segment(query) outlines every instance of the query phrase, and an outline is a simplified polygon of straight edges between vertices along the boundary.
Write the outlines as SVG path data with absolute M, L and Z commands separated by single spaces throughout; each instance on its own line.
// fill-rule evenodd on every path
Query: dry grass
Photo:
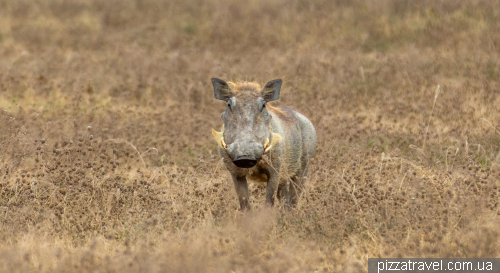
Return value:
M 353 1 L 252 0 L 243 6 L 240 1 L 189 1 L 0 0 L 0 272 L 366 272 L 368 257 L 500 257 L 499 193 L 500 179 L 500 2 L 496 0 L 440 1 L 357 0 Z M 219 128 L 224 105 L 214 99 L 209 78 L 267 81 L 284 76 L 281 104 L 293 106 L 311 119 L 318 132 L 318 150 L 310 171 L 307 188 L 296 209 L 286 210 L 281 203 L 266 209 L 263 187 L 251 184 L 252 212 L 239 213 L 236 195 L 211 138 L 211 128 Z

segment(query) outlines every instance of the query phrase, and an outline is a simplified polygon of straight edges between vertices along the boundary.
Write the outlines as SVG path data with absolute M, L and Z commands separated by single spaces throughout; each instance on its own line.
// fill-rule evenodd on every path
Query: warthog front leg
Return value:
M 237 177 L 236 175 L 232 175 L 233 181 L 235 186 L 236 192 L 238 196 L 241 210 L 246 210 L 250 209 L 249 201 L 249 197 L 247 181 L 245 176 L 241 177 Z
M 296 176 L 291 179 L 292 180 L 290 184 L 289 192 L 289 196 L 288 203 L 292 206 L 296 206 L 297 203 L 301 193 L 303 189 L 304 182 L 304 178 Z
M 274 204 L 274 197 L 277 191 L 279 184 L 279 174 L 278 172 L 273 170 L 269 174 L 269 176 L 266 188 L 266 201 L 269 205 L 273 206 Z
M 288 185 L 285 183 L 280 183 L 278 187 L 277 196 L 277 198 L 281 200 L 281 199 L 285 199 L 286 202 L 288 202 L 287 198 L 289 194 L 288 191 Z

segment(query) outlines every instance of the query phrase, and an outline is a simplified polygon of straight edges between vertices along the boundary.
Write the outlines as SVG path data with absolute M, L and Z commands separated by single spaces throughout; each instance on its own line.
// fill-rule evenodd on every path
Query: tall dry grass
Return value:
M 500 101 L 498 81 L 500 73 L 500 1 L 398 1 L 394 0 L 318 1 L 206 1 L 100 1 L 84 0 L 0 1 L 0 272 L 364 272 L 369 257 L 499 257 Z M 214 76 L 228 80 L 255 80 L 261 82 L 284 77 L 281 105 L 291 105 L 310 118 L 318 131 L 318 150 L 311 167 L 307 186 L 296 209 L 286 210 L 281 203 L 267 209 L 262 185 L 250 185 L 253 212 L 239 213 L 236 195 L 210 136 L 210 129 L 219 127 L 224 105 L 214 100 L 209 79 Z

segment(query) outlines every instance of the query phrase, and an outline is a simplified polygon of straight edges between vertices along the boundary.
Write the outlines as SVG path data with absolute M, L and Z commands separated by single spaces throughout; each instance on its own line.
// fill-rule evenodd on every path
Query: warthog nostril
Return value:
M 244 168 L 250 168 L 256 165 L 257 164 L 257 160 L 254 158 L 247 156 L 240 156 L 233 160 L 233 162 L 237 167 Z

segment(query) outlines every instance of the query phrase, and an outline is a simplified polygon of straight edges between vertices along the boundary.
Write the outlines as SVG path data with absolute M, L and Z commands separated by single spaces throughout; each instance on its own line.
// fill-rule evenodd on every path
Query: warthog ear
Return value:
M 270 81 L 266 84 L 261 92 L 262 97 L 263 97 L 266 102 L 274 101 L 279 99 L 281 84 L 282 86 L 282 80 L 280 79 L 276 79 L 271 81 Z
M 227 83 L 223 80 L 217 78 L 213 78 L 211 79 L 214 89 L 214 97 L 217 99 L 227 101 L 232 97 L 235 95 L 231 92 L 231 89 Z

